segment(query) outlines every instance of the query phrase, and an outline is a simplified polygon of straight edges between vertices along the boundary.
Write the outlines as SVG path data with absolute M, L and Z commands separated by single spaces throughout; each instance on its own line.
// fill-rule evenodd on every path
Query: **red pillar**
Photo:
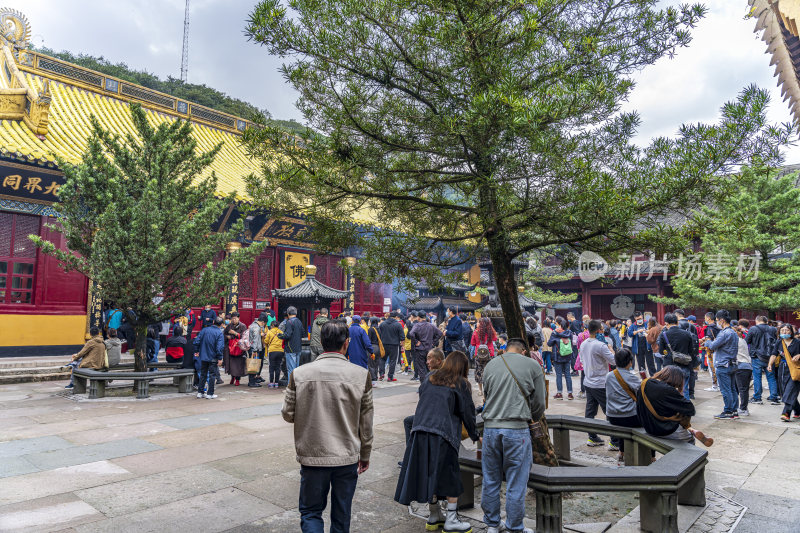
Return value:
M 664 324 L 664 317 L 665 313 L 664 304 L 659 302 L 657 305 L 657 312 L 656 317 L 659 324 Z M 664 284 L 662 279 L 657 279 L 657 290 L 659 298 L 664 296 Z
M 591 303 L 590 290 L 587 288 L 585 283 L 581 280 L 581 293 L 582 311 L 582 315 L 587 315 L 591 316 Z

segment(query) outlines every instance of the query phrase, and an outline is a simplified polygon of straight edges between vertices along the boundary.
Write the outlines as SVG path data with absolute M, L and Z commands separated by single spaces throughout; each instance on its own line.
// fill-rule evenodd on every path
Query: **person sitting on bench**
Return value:
M 695 408 L 691 401 L 686 399 L 682 393 L 684 386 L 684 376 L 680 369 L 672 364 L 661 369 L 651 378 L 643 380 L 641 386 L 637 392 L 637 412 L 643 427 L 648 434 L 658 437 L 685 441 L 693 443 L 695 439 L 699 440 L 706 446 L 713 445 L 713 439 L 707 437 L 701 432 L 691 428 L 691 417 L 695 415 Z
M 86 368 L 96 370 L 101 370 L 106 368 L 106 345 L 98 327 L 93 326 L 89 329 L 91 337 L 79 352 L 73 355 L 68 366 L 73 370 L 76 368 Z M 65 388 L 70 389 L 74 388 L 74 382 L 71 375 L 70 382 Z

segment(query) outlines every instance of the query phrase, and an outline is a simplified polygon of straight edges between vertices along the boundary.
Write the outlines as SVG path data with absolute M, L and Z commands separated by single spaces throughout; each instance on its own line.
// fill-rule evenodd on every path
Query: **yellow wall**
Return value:
M 0 346 L 35 346 L 58 345 L 82 345 L 85 341 L 86 315 L 39 315 L 17 314 L 0 314 Z

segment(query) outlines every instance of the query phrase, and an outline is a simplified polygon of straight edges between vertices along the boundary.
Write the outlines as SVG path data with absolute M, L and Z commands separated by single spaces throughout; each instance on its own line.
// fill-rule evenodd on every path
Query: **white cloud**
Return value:
M 671 59 L 664 58 L 636 76 L 637 86 L 624 108 L 638 110 L 643 121 L 636 141 L 645 145 L 653 136 L 674 134 L 683 122 L 715 121 L 722 103 L 735 98 L 739 90 L 752 83 L 771 90 L 772 102 L 769 118 L 775 123 L 792 120 L 787 107 L 782 101 L 764 44 L 754 32 L 754 20 L 744 18 L 748 10 L 747 0 L 704 0 L 710 12 L 693 32 L 693 42 Z M 110 2 L 95 0 L 6 0 L 5 5 L 24 12 L 31 22 L 35 43 L 54 48 L 105 56 L 109 60 L 126 63 L 133 68 L 148 70 L 162 77 L 179 76 L 183 30 L 184 0 L 117 0 Z M 264 49 L 246 39 L 244 32 L 245 21 L 256 0 L 193 0 L 191 14 L 189 81 L 203 83 L 271 111 L 278 118 L 301 118 L 293 103 L 298 95 L 288 87 L 278 71 L 281 61 L 268 55 Z M 791 149 L 786 162 L 800 162 L 800 148 Z M 664 0 L 663 4 L 677 5 L 677 0 Z

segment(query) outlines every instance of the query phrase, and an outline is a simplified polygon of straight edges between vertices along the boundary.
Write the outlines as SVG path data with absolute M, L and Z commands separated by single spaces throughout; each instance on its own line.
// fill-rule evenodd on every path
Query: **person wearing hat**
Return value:
M 713 352 L 713 362 L 716 372 L 718 386 L 723 397 L 724 407 L 723 412 L 714 417 L 718 419 L 728 419 L 739 418 L 738 412 L 739 402 L 735 380 L 737 366 L 738 344 L 738 337 L 736 333 L 731 327 L 731 316 L 727 310 L 719 310 L 716 314 L 715 319 L 720 331 L 713 340 L 706 336 L 703 340 L 703 346 Z
M 369 359 L 372 355 L 372 347 L 368 335 L 361 325 L 362 320 L 360 315 L 354 315 L 352 318 L 352 324 L 349 328 L 349 336 L 350 340 L 346 354 L 351 363 L 355 364 L 369 370 Z

